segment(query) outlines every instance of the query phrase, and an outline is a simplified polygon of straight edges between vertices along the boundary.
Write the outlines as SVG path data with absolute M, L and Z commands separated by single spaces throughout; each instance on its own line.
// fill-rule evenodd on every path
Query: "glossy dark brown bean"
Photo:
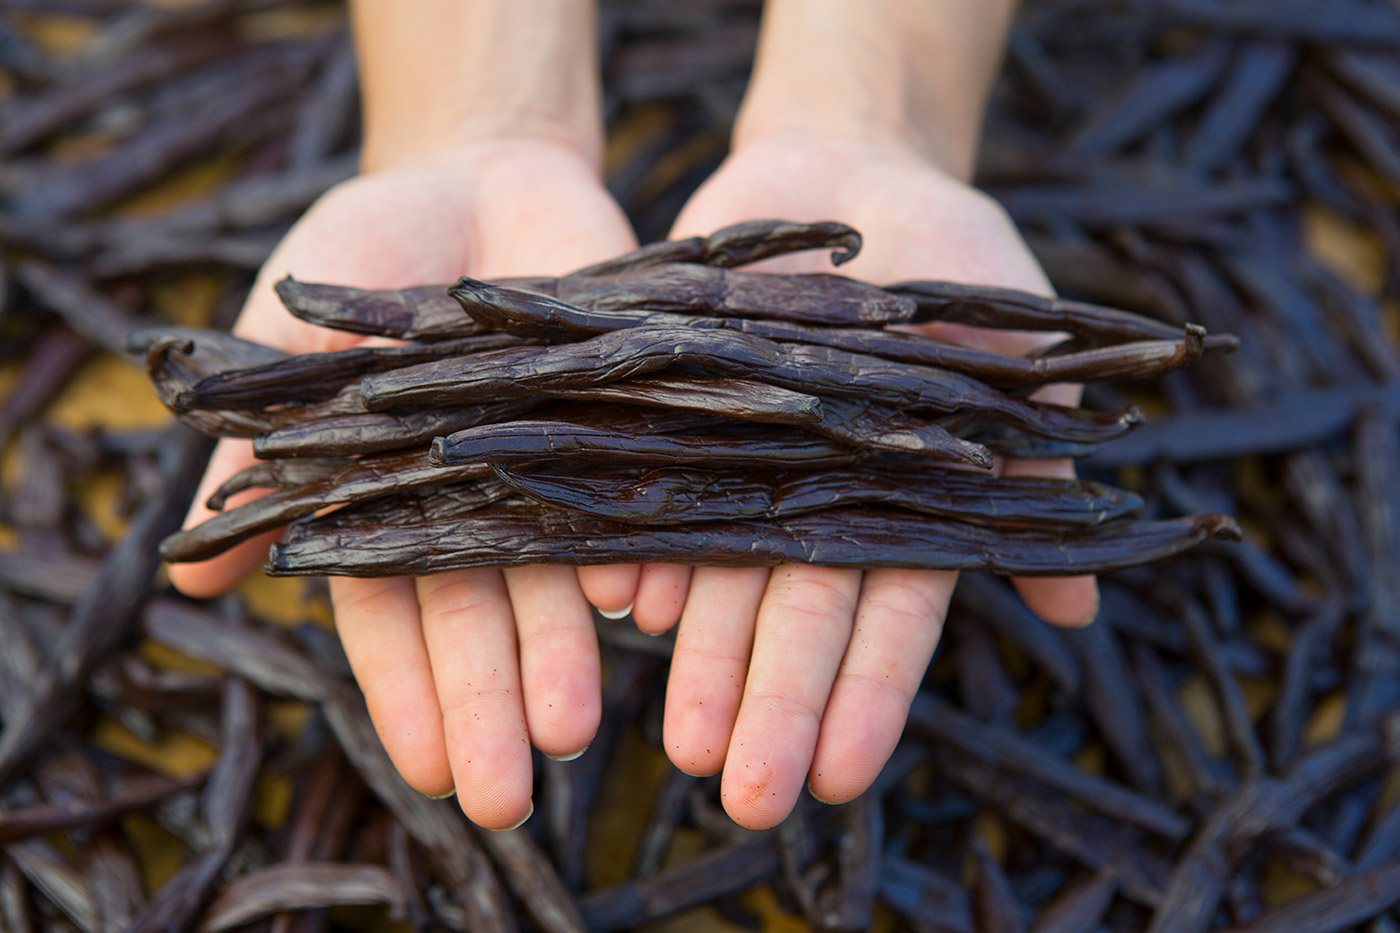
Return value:
M 982 444 L 956 436 L 940 419 L 928 419 L 883 403 L 848 397 L 826 396 L 821 398 L 821 417 L 813 423 L 804 426 L 807 431 L 836 442 L 871 452 L 885 451 L 959 463 L 985 470 L 991 469 L 993 463 L 990 449 Z
M 346 456 L 376 454 L 430 444 L 433 439 L 480 425 L 510 420 L 525 414 L 543 404 L 537 399 L 515 400 L 400 413 L 374 412 L 329 413 L 283 424 L 266 426 L 253 437 L 254 455 L 263 458 Z M 358 388 L 352 391 L 358 400 Z
M 861 281 L 836 275 L 777 276 L 692 264 L 650 266 L 644 273 L 560 279 L 556 290 L 563 301 L 596 310 L 645 309 L 664 312 L 784 320 L 807 324 L 840 327 L 867 327 L 910 322 L 915 315 L 914 301 Z M 477 314 L 478 304 L 471 299 L 479 283 L 464 278 L 450 292 L 468 313 L 484 324 L 492 319 Z
M 581 563 L 683 562 L 719 566 L 750 566 L 794 562 L 845 568 L 902 567 L 911 569 L 986 570 L 1009 574 L 1058 576 L 1128 567 L 1180 553 L 1216 536 L 1227 539 L 1240 533 L 1230 520 L 1219 515 L 1170 521 L 1121 523 L 1108 530 L 1069 535 L 999 530 L 878 510 L 839 509 L 772 522 L 718 522 L 688 527 L 647 528 L 532 508 L 505 507 L 484 510 L 462 519 L 401 528 L 339 528 L 332 534 L 319 534 L 315 520 L 291 526 L 282 543 L 272 546 L 266 569 L 271 574 L 310 573 L 368 576 L 430 573 L 479 566 L 506 566 L 542 562 Z
M 730 268 L 748 264 L 772 257 L 807 250 L 832 249 L 831 262 L 838 266 L 854 258 L 859 252 L 862 241 L 859 233 L 847 225 L 831 221 L 806 223 L 777 220 L 755 220 L 722 228 L 709 235 L 649 244 L 622 256 L 577 270 L 570 276 L 603 276 L 633 272 L 661 264 L 683 262 Z
M 881 401 L 901 407 L 976 411 L 1034 433 L 1072 441 L 1101 441 L 1122 434 L 1138 422 L 1136 411 L 1105 415 L 1011 399 L 974 380 L 956 374 L 818 347 L 784 345 L 733 333 L 674 327 L 646 327 L 606 334 L 567 346 L 511 349 L 481 354 L 466 360 L 428 363 L 366 378 L 360 386 L 367 409 L 378 410 L 407 405 L 439 405 L 530 396 L 549 389 L 599 385 L 677 365 L 695 365 L 743 378 L 754 378 L 800 392 L 851 396 Z
M 561 280 L 550 287 L 550 296 L 526 294 L 483 283 L 473 283 L 460 300 L 490 326 L 520 335 L 550 338 L 587 337 L 631 327 L 658 325 L 682 325 L 705 329 L 732 330 L 779 342 L 808 344 L 952 370 L 995 385 L 1028 386 L 1057 382 L 1152 378 L 1194 363 L 1205 349 L 1234 350 L 1236 341 L 1228 335 L 1208 335 L 1196 325 L 1187 326 L 1185 339 L 1145 339 L 1050 357 L 1025 358 L 949 343 L 909 332 L 853 327 L 832 328 L 785 320 L 700 315 L 658 310 L 649 304 L 636 307 L 598 307 L 602 302 L 589 303 L 588 292 L 573 293 Z M 569 302 L 550 299 L 562 292 L 568 295 Z M 1162 333 L 1166 328 L 1143 325 Z
M 604 463 L 705 464 L 748 467 L 819 466 L 849 464 L 859 458 L 856 450 L 791 429 L 767 428 L 761 434 L 665 436 L 616 428 L 543 420 L 507 422 L 463 430 L 433 441 L 429 460 L 436 464 L 473 463 L 522 463 L 558 458 Z
M 823 421 L 824 403 L 820 398 L 756 381 L 691 375 L 669 376 L 663 373 L 589 387 L 544 390 L 543 394 L 560 400 L 595 401 L 693 411 L 717 417 L 774 424 L 811 425 Z
M 227 369 L 206 376 L 174 397 L 174 409 L 180 412 L 206 408 L 256 408 L 300 402 L 319 401 L 333 397 L 346 385 L 369 374 L 438 359 L 468 356 L 475 353 L 521 345 L 532 341 L 503 334 L 483 334 L 437 342 L 388 347 L 361 347 L 331 352 L 302 354 L 247 368 Z
M 360 334 L 429 341 L 467 337 L 481 333 L 482 329 L 471 319 L 465 316 L 443 286 L 430 285 L 403 290 L 370 290 L 344 286 L 304 283 L 289 277 L 276 283 L 276 291 L 283 304 L 292 314 L 309 323 Z
M 1138 497 L 1092 484 L 1034 478 L 998 479 L 971 472 L 928 468 L 919 463 L 870 463 L 853 469 L 738 475 L 663 468 L 639 473 L 558 473 L 496 467 L 496 474 L 524 494 L 546 504 L 629 523 L 658 524 L 781 517 L 858 504 L 884 505 L 921 513 L 994 524 L 1030 524 L 1061 528 L 1090 527 L 1127 517 L 1141 507 Z
M 341 468 L 327 471 L 317 478 L 299 485 L 283 488 L 238 507 L 211 517 L 201 524 L 169 535 L 160 544 L 161 559 L 175 562 L 207 559 L 244 540 L 330 506 L 352 503 L 424 486 L 458 482 L 490 475 L 488 468 L 479 464 L 443 467 L 430 465 L 423 453 L 411 451 L 405 454 L 383 454 L 345 463 Z

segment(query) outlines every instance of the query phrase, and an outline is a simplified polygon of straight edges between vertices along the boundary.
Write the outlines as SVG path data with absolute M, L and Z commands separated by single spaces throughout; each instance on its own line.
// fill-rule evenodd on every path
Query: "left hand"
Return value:
M 680 624 L 668 688 L 664 729 L 666 753 L 680 770 L 701 775 L 723 771 L 722 798 L 730 817 L 750 828 L 770 828 L 791 812 L 805 779 L 816 798 L 833 803 L 854 799 L 872 783 L 893 751 L 939 637 L 957 574 L 887 569 L 864 572 L 799 565 L 736 570 L 647 564 L 637 579 L 606 568 L 581 568 L 583 590 L 596 607 L 617 610 L 631 601 L 637 626 L 656 635 Z M 704 233 L 750 219 L 837 220 L 855 226 L 865 238 L 861 255 L 839 271 L 876 283 L 926 278 L 996 285 L 1049 294 L 1050 285 L 1000 205 L 898 142 L 793 129 L 745 141 L 686 205 L 671 235 L 675 238 Z M 1098 598 L 1094 577 L 1015 580 L 1018 590 L 1036 614 L 1059 625 L 1086 625 L 1096 614 Z M 928 325 L 924 330 L 941 338 L 1021 355 L 1048 338 L 1042 334 L 992 332 L 954 325 Z M 1006 461 L 1002 473 L 1072 477 L 1071 461 Z M 765 264 L 777 272 L 833 271 L 826 254 L 807 254 Z M 1066 404 L 1078 403 L 1079 386 L 1044 387 L 1034 398 Z

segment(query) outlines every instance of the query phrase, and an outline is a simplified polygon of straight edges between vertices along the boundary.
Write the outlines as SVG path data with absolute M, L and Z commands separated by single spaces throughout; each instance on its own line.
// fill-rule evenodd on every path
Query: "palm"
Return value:
M 652 632 L 681 621 L 667 699 L 666 748 L 679 768 L 700 774 L 724 770 L 723 797 L 730 815 L 747 826 L 762 827 L 779 821 L 793 805 L 805 775 L 819 799 L 850 800 L 870 784 L 899 739 L 909 702 L 934 651 L 956 576 L 952 574 L 886 570 L 864 573 L 788 565 L 772 572 L 644 567 L 634 614 Z M 860 229 L 866 242 L 860 255 L 841 271 L 878 283 L 911 278 L 940 278 L 1048 292 L 1048 283 L 1002 210 L 985 196 L 939 173 L 913 155 L 856 142 L 793 137 L 752 142 L 733 155 L 686 206 L 673 234 L 682 237 L 751 218 L 835 219 Z M 1092 618 L 1097 596 L 1091 577 L 1051 581 L 1017 581 L 1026 599 L 1042 616 L 1066 625 Z M 1038 335 L 997 335 L 946 325 L 940 336 L 1019 354 L 1035 344 Z M 773 263 L 784 271 L 831 271 L 825 255 L 807 255 Z M 1059 463 L 1007 463 L 1006 470 L 1066 475 L 1072 467 Z M 1059 386 L 1040 396 L 1070 403 L 1077 399 L 1076 387 Z M 682 612 L 672 593 L 689 593 Z
M 465 571 L 415 579 L 332 580 L 337 626 L 386 748 L 404 777 L 418 790 L 436 797 L 458 788 L 466 813 L 482 825 L 501 829 L 528 815 L 532 782 L 530 742 L 548 754 L 567 755 L 584 749 L 596 729 L 600 712 L 598 655 L 590 614 L 571 569 L 529 566 L 511 571 Z M 296 225 L 265 266 L 235 329 L 239 334 L 299 353 L 350 347 L 364 339 L 311 327 L 291 317 L 276 300 L 270 285 L 288 273 L 303 279 L 386 289 L 453 280 L 464 273 L 479 277 L 559 273 L 626 251 L 634 245 L 629 226 L 582 157 L 560 145 L 522 140 L 463 152 L 453 162 L 399 169 L 356 179 L 330 192 Z M 174 567 L 171 576 L 186 593 L 205 595 L 227 588 L 266 553 L 266 537 L 204 563 Z M 219 446 L 197 500 L 252 459 L 249 443 L 226 441 Z M 196 505 L 191 521 L 209 514 Z

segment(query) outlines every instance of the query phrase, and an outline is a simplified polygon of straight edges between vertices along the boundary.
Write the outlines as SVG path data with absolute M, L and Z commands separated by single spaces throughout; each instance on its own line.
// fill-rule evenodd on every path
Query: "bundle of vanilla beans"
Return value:
M 629 623 L 598 622 L 605 674 L 602 726 L 585 756 L 567 764 L 536 756 L 535 816 L 512 834 L 475 833 L 455 802 L 423 799 L 393 773 L 326 618 L 322 580 L 251 580 L 242 599 L 187 600 L 162 582 L 155 548 L 182 521 L 209 443 L 146 412 L 141 358 L 123 351 L 133 330 L 182 322 L 227 330 L 276 240 L 317 195 L 354 171 L 358 144 L 355 61 L 341 5 L 321 0 L 0 0 L 0 438 L 5 454 L 0 530 L 0 929 L 21 933 L 247 929 L 280 933 L 368 929 L 554 931 L 686 928 L 737 930 L 803 923 L 816 930 L 1366 931 L 1400 930 L 1400 807 L 1395 799 L 1400 703 L 1400 202 L 1400 10 L 1389 0 L 1029 0 L 1021 4 L 986 123 L 978 181 L 1006 206 L 1061 295 L 1135 311 L 1172 325 L 1159 339 L 1182 342 L 1187 321 L 1240 336 L 1240 349 L 1147 383 L 1088 382 L 1085 406 L 1107 412 L 1142 404 L 1151 419 L 1079 462 L 1081 475 L 1138 493 L 1148 519 L 1224 511 L 1249 530 L 1244 539 L 1101 577 L 1102 609 L 1094 626 L 1063 631 L 1035 619 L 1006 582 L 976 572 L 960 578 L 941 643 L 897 751 L 867 795 L 835 808 L 804 798 L 781 828 L 752 834 L 726 818 L 716 778 L 693 778 L 666 765 L 661 728 L 669 637 L 645 638 Z M 605 180 L 644 242 L 664 237 L 685 199 L 723 160 L 757 34 L 759 0 L 602 0 L 599 21 L 610 151 Z M 611 481 L 603 469 L 530 471 L 546 495 L 595 502 Z M 305 488 L 319 457 L 309 436 L 301 458 L 264 457 L 265 481 Z M 735 479 L 742 502 L 805 502 L 818 482 L 749 484 Z M 243 435 L 275 434 L 274 409 L 220 407 Z M 322 512 L 378 474 L 326 479 Z M 1008 442 L 950 421 L 944 429 L 990 450 Z M 1015 398 L 1029 389 L 1004 370 L 977 378 Z M 666 472 L 658 501 L 698 509 L 724 496 L 675 498 Z M 80 401 L 101 394 L 131 404 L 89 416 Z M 863 461 L 822 470 L 862 473 L 863 490 L 884 480 Z M 516 285 L 578 305 L 579 299 L 538 281 Z M 907 454 L 897 475 L 944 466 Z M 464 317 L 434 289 L 447 327 Z M 420 457 L 440 433 L 423 415 Z M 413 317 L 377 302 L 383 321 Z M 376 412 L 369 424 L 412 426 Z M 198 356 L 219 345 L 194 333 Z
M 661 561 L 723 565 L 799 561 L 831 566 L 987 570 L 1013 575 L 1103 572 L 1165 557 L 1215 537 L 1239 538 L 1232 520 L 1214 513 L 1164 521 L 1134 521 L 1140 497 L 1090 482 L 992 475 L 993 455 L 1043 458 L 1091 453 L 1141 420 L 1135 408 L 1108 415 L 1026 400 L 1025 394 L 1045 383 L 1157 376 L 1191 365 L 1209 348 L 1233 348 L 1234 339 L 1190 324 L 1181 330 L 1126 312 L 999 289 L 920 281 L 883 288 L 837 275 L 760 275 L 736 267 L 798 250 L 831 247 L 838 264 L 857 254 L 860 234 L 843 224 L 757 221 L 687 240 L 661 242 L 563 277 L 377 292 L 284 280 L 277 290 L 290 312 L 317 324 L 409 343 L 294 356 L 218 333 L 144 331 L 135 335 L 161 399 L 189 425 L 212 435 L 251 437 L 263 461 L 230 478 L 209 501 L 218 510 L 232 494 L 258 486 L 275 490 L 165 540 L 161 556 L 175 561 L 204 559 L 256 534 L 293 522 L 268 559 L 268 572 L 383 576 L 532 562 L 595 563 Z M 890 327 L 936 321 L 1021 330 L 1064 331 L 1065 339 L 1033 359 L 970 349 Z

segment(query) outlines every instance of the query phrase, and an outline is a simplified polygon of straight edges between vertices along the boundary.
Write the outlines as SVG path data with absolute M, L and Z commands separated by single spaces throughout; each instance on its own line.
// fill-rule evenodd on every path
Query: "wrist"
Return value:
M 1013 3 L 1009 0 L 878 0 L 856 5 L 844 0 L 768 0 L 753 77 L 734 131 L 735 148 L 772 135 L 805 134 L 864 141 L 875 147 L 913 152 L 953 177 L 968 180 L 974 167 L 986 98 L 997 72 Z
M 371 172 L 410 165 L 457 160 L 462 152 L 502 141 L 535 141 L 570 148 L 595 167 L 601 163 L 602 133 L 593 3 L 586 0 L 514 0 L 510 3 L 461 3 L 456 0 L 415 0 L 411 5 L 384 0 L 354 0 L 352 7 L 361 77 L 365 125 L 362 171 Z

